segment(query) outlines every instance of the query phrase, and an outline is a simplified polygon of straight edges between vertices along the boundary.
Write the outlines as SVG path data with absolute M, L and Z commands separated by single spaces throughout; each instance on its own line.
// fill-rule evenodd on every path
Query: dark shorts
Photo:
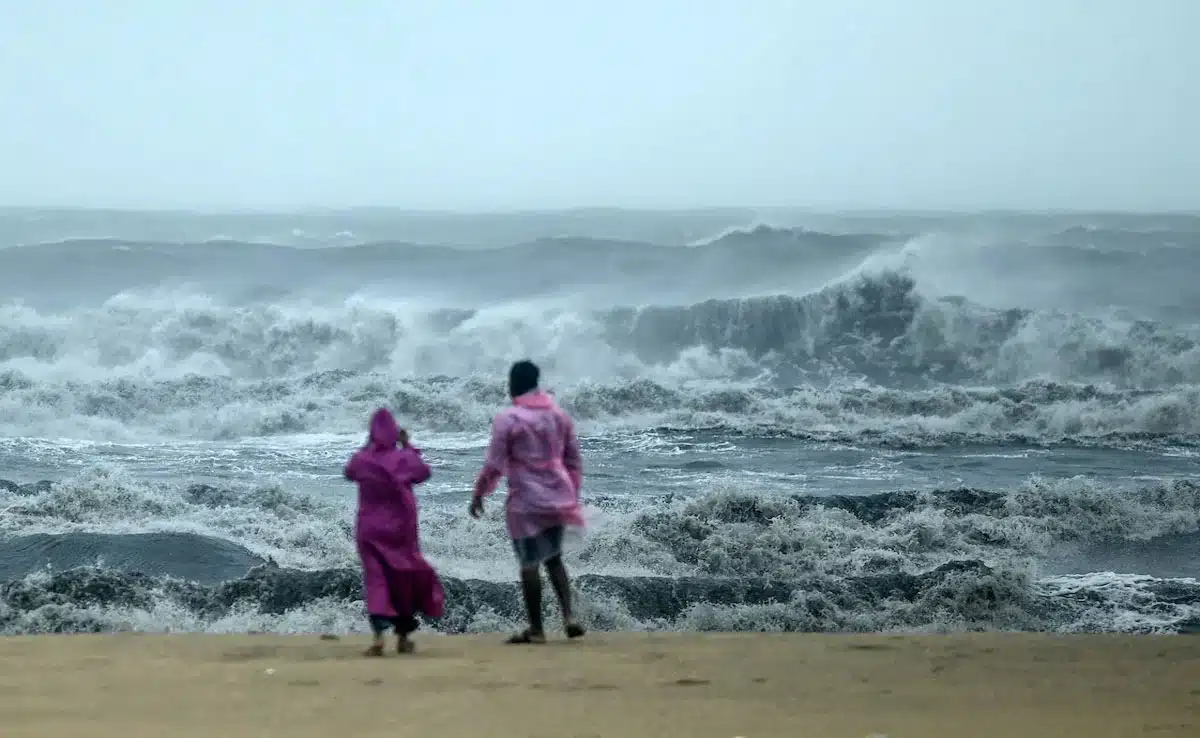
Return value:
M 539 565 L 562 554 L 564 527 L 559 525 L 547 529 L 535 536 L 512 540 L 514 550 L 521 568 L 531 568 Z

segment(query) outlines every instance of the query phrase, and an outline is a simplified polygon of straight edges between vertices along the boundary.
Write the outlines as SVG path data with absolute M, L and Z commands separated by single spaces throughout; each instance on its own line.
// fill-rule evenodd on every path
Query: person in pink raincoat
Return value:
M 399 428 L 392 414 L 382 407 L 371 417 L 368 442 L 347 462 L 343 476 L 358 485 L 358 509 L 355 537 L 363 569 L 366 606 L 375 640 L 365 655 L 379 656 L 383 655 L 385 634 L 390 626 L 397 634 L 397 652 L 406 654 L 415 650 L 409 635 L 420 626 L 416 616 L 441 617 L 444 611 L 444 590 L 435 571 L 422 555 L 419 544 L 418 511 L 413 486 L 430 479 L 431 469 L 422 458 L 420 451 L 409 444 L 407 432 Z
M 513 404 L 495 416 L 484 465 L 477 478 L 469 513 L 477 519 L 483 512 L 484 498 L 494 491 L 501 477 L 507 476 L 506 518 L 508 531 L 517 557 L 529 628 L 509 638 L 509 644 L 545 643 L 542 613 L 542 586 L 540 568 L 545 566 L 560 605 L 568 638 L 579 638 L 586 632 L 573 615 L 568 573 L 561 556 L 565 528 L 584 528 L 580 497 L 582 461 L 573 421 L 555 402 L 552 396 L 538 388 L 540 371 L 531 361 L 518 361 L 509 372 L 509 389 Z

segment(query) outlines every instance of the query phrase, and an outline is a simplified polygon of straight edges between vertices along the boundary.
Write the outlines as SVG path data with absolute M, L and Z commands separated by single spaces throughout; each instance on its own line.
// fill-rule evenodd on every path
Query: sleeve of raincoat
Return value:
M 506 471 L 509 448 L 509 424 L 507 418 L 503 413 L 493 419 L 491 437 L 486 453 L 484 464 L 476 479 L 473 494 L 475 498 L 482 498 L 493 492 Z
M 405 484 L 410 485 L 420 484 L 431 478 L 432 470 L 422 457 L 420 450 L 413 447 L 409 447 L 403 451 L 405 462 L 398 472 L 398 475 Z
M 357 482 L 362 463 L 361 452 L 356 452 L 349 460 L 345 466 L 343 472 L 344 478 L 350 481 Z
M 582 458 L 573 421 L 566 413 L 560 413 L 564 429 L 564 438 L 562 458 L 563 464 L 567 471 L 577 498 L 582 487 L 583 475 Z

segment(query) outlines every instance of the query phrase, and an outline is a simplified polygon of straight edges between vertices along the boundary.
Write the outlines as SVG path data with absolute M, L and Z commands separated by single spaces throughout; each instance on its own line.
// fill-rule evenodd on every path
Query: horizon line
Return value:
M 782 211 L 820 215 L 862 216 L 867 215 L 919 216 L 1006 215 L 1124 215 L 1147 216 L 1200 216 L 1200 209 L 1167 208 L 1147 209 L 1100 207 L 1070 207 L 1048 208 L 1018 207 L 905 207 L 865 206 L 844 207 L 803 205 L 721 205 L 678 207 L 645 207 L 602 205 L 589 205 L 537 208 L 454 209 L 420 208 L 386 205 L 262 207 L 151 207 L 60 205 L 0 205 L 0 214 L 33 213 L 63 213 L 133 215 L 204 216 L 256 216 L 311 215 L 331 216 L 376 213 L 413 217 L 520 217 L 554 215 L 595 215 L 625 213 L 629 214 L 679 216 L 728 213 L 763 214 Z

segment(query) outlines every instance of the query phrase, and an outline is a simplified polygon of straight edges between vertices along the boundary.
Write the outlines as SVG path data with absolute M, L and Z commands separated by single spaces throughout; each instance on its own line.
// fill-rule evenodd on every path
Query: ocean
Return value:
M 431 463 L 435 476 L 419 489 L 424 549 L 447 581 L 448 613 L 427 628 L 443 632 L 504 632 L 523 620 L 498 495 L 481 522 L 465 512 L 493 414 L 505 404 L 506 369 L 514 359 L 532 358 L 581 432 L 591 530 L 568 554 L 584 621 L 599 630 L 1185 632 L 1200 625 L 1200 215 L 823 213 L 729 209 L 663 213 L 605 210 L 468 216 L 379 209 L 296 213 L 160 213 L 0 209 L 0 618 L 2 633 L 149 631 L 365 633 L 352 531 L 355 491 L 340 475 L 376 406 L 390 406 Z

